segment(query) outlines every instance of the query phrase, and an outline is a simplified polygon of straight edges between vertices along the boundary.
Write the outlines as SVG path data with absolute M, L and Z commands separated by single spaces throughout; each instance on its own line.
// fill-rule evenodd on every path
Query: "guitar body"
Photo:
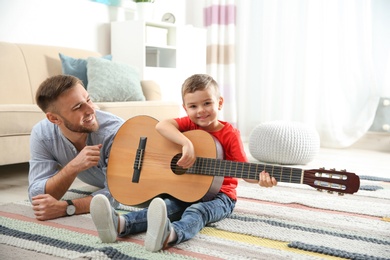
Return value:
M 125 205 L 134 206 L 145 206 L 155 197 L 167 194 L 186 202 L 192 202 L 200 200 L 206 196 L 213 197 L 219 190 L 224 178 L 204 175 L 180 174 L 175 173 L 172 169 L 172 159 L 178 154 L 182 153 L 182 147 L 169 141 L 158 133 L 155 129 L 158 120 L 148 116 L 137 116 L 126 121 L 117 132 L 113 142 L 109 158 L 107 172 L 107 180 L 109 189 L 113 197 L 119 202 Z M 212 136 L 204 131 L 196 130 L 183 133 L 193 142 L 197 156 L 212 158 L 217 158 L 218 154 L 216 144 Z M 142 162 L 138 182 L 133 182 L 134 166 L 137 161 L 137 152 L 141 137 L 146 137 L 146 146 L 143 152 Z

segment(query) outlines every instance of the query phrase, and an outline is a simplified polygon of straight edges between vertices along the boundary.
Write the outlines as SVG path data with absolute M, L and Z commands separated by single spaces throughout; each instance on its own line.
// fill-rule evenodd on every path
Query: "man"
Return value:
M 119 204 L 113 199 L 108 190 L 106 180 L 106 171 L 108 158 L 114 136 L 124 121 L 120 118 L 109 113 L 97 110 L 80 80 L 72 76 L 64 75 L 58 75 L 47 79 L 39 87 L 36 94 L 36 101 L 38 105 L 46 115 L 46 119 L 41 121 L 33 127 L 30 141 L 31 155 L 29 175 L 29 198 L 32 203 L 35 216 L 39 220 L 47 220 L 75 214 L 89 213 L 90 203 L 94 195 L 102 194 L 108 197 L 111 204 L 115 207 Z M 60 200 L 77 177 L 87 184 L 102 188 L 90 196 L 78 199 L 65 201 Z

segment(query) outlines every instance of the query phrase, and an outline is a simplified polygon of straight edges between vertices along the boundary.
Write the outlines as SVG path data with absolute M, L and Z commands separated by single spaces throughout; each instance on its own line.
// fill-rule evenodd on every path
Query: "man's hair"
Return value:
M 205 90 L 211 88 L 214 92 L 216 96 L 216 98 L 220 98 L 220 94 L 219 87 L 216 81 L 210 76 L 206 74 L 195 74 L 190 77 L 186 79 L 182 85 L 182 91 L 181 89 L 182 97 L 183 99 L 186 93 L 193 93 L 199 90 Z
M 70 89 L 78 84 L 83 85 L 82 81 L 77 78 L 73 76 L 67 75 L 58 75 L 46 79 L 39 87 L 36 93 L 36 102 L 43 112 L 51 111 L 55 110 L 54 103 L 62 94 L 66 92 Z

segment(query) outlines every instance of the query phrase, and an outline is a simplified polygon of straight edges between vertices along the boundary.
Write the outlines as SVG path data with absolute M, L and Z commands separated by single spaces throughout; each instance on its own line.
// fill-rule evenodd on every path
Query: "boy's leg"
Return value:
M 171 221 L 175 221 L 180 219 L 182 215 L 185 210 L 193 204 L 187 203 L 174 199 L 165 199 L 165 201 L 159 198 L 155 198 L 151 203 L 148 210 L 147 214 L 148 224 L 146 236 L 145 241 L 145 246 L 146 250 L 154 252 L 158 251 L 165 248 L 168 244 L 168 242 L 173 243 L 177 240 L 176 234 L 172 227 Z
M 124 214 L 119 217 L 115 210 L 111 206 L 107 198 L 103 195 L 95 195 L 91 202 L 91 213 L 93 221 L 98 231 L 100 239 L 107 244 L 116 241 L 117 236 L 121 237 L 146 231 L 147 229 L 147 209 L 131 212 Z M 184 210 L 189 204 L 173 199 L 165 199 L 168 217 L 171 221 L 179 219 Z M 124 227 L 121 233 L 120 226 L 124 226 Z
M 107 197 L 101 194 L 97 194 L 99 195 L 94 196 L 91 202 L 90 209 L 91 216 L 94 223 L 98 232 L 99 237 L 103 243 L 110 243 L 115 242 L 118 233 L 119 227 L 119 216 L 111 206 Z
M 187 207 L 184 211 L 180 220 L 176 221 L 170 222 L 167 216 L 167 210 L 168 206 L 167 202 L 160 199 L 153 200 L 148 212 L 148 218 L 149 224 L 146 237 L 145 244 L 146 249 L 153 252 L 162 249 L 164 249 L 168 242 L 170 245 L 179 243 L 190 239 L 196 235 L 206 224 L 222 220 L 231 214 L 235 206 L 235 202 L 223 193 L 219 193 L 214 200 L 206 202 L 201 202 L 193 204 L 192 205 L 187 203 Z M 167 240 L 173 237 L 176 237 L 176 241 Z M 171 235 L 175 232 L 175 236 Z
M 173 244 L 177 244 L 190 239 L 200 232 L 207 224 L 221 220 L 229 216 L 233 211 L 236 202 L 232 200 L 226 195 L 220 192 L 213 200 L 205 202 L 201 202 L 193 204 L 186 209 L 183 214 L 181 220 L 171 223 L 175 231 L 177 236 L 177 241 Z

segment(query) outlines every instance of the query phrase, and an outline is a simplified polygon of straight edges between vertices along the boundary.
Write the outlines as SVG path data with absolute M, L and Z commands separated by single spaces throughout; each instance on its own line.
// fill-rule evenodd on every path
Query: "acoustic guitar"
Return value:
M 115 199 L 124 205 L 145 207 L 154 197 L 168 195 L 186 202 L 192 202 L 212 199 L 219 190 L 225 176 L 258 180 L 260 171 L 265 170 L 279 182 L 283 182 L 309 185 L 317 189 L 332 192 L 352 194 L 359 190 L 360 178 L 352 172 L 318 169 L 303 169 L 266 164 L 227 161 L 218 158 L 220 151 L 217 141 L 208 133 L 199 129 L 182 133 L 193 142 L 197 158 L 193 166 L 187 170 L 177 166 L 177 162 L 181 156 L 182 147 L 161 136 L 155 129 L 158 120 L 148 116 L 137 116 L 128 120 L 120 127 L 114 139 L 109 158 L 107 172 L 107 181 L 109 190 Z

